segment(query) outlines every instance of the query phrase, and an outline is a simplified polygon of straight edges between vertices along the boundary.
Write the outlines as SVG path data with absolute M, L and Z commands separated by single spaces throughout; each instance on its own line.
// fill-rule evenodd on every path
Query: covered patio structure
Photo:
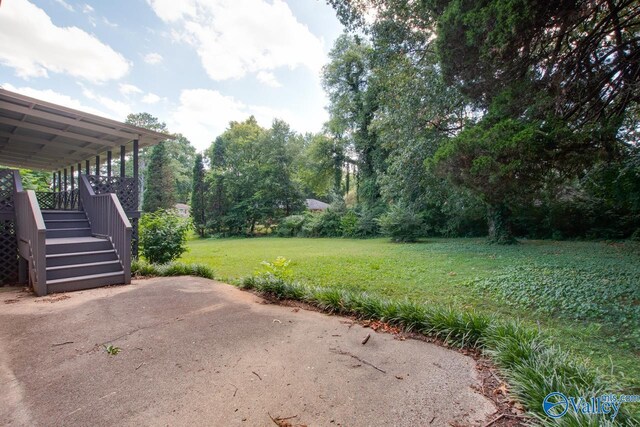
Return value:
M 130 282 L 130 257 L 137 256 L 140 189 L 139 150 L 167 139 L 167 135 L 0 89 L 0 284 L 29 282 L 38 295 L 54 292 Z M 38 192 L 23 189 L 19 172 L 9 167 L 51 172 L 50 191 Z

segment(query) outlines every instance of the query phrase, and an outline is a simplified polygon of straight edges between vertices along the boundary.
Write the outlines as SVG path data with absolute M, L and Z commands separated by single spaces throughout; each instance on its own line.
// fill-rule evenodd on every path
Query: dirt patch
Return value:
M 70 294 L 56 294 L 52 296 L 49 296 L 41 298 L 35 300 L 35 302 L 44 303 L 55 303 L 57 302 L 66 300 L 71 298 Z

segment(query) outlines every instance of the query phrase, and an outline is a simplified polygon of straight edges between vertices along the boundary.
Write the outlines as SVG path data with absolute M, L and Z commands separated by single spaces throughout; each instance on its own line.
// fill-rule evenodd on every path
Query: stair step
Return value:
M 95 288 L 108 285 L 123 284 L 124 282 L 124 272 L 120 271 L 121 272 L 114 272 L 81 276 L 51 280 L 47 280 L 47 293 L 65 292 Z
M 90 226 L 89 222 L 86 218 L 84 219 L 67 219 L 45 220 L 45 225 L 47 230 L 54 229 L 84 228 L 89 228 Z
M 91 236 L 91 228 L 84 227 L 82 228 L 75 228 L 53 229 L 47 229 L 46 234 L 46 238 L 54 238 L 77 237 L 87 237 Z
M 47 280 L 54 280 L 79 276 L 84 276 L 114 272 L 122 272 L 122 266 L 119 260 L 111 260 L 109 261 L 94 262 L 48 267 L 46 269 L 46 274 Z
M 117 255 L 114 249 L 108 249 L 104 250 L 98 250 L 82 252 L 73 252 L 54 254 L 46 254 L 46 263 L 47 267 L 51 267 L 71 265 L 93 262 L 113 261 L 118 259 Z
M 94 251 L 112 250 L 113 246 L 109 240 L 92 237 L 71 237 L 67 238 L 46 238 L 46 255 L 68 254 L 81 252 Z
M 45 221 L 50 220 L 75 219 L 87 219 L 85 211 L 71 210 L 41 210 L 42 214 Z

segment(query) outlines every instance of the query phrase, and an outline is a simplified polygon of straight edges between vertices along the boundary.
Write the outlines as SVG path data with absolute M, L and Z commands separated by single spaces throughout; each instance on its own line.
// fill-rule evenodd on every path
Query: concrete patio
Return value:
M 473 390 L 480 385 L 474 360 L 457 352 L 415 340 L 402 341 L 389 334 L 376 333 L 343 318 L 295 308 L 265 304 L 261 298 L 220 283 L 199 278 L 183 277 L 137 280 L 131 285 L 36 297 L 17 288 L 0 288 L 0 425 L 227 425 L 260 426 L 276 425 L 272 419 L 287 418 L 292 425 L 409 426 L 484 425 L 496 409 L 490 400 Z M 120 354 L 110 356 L 104 348 L 111 345 L 121 348 Z M 365 346 L 361 343 L 366 334 L 372 334 Z

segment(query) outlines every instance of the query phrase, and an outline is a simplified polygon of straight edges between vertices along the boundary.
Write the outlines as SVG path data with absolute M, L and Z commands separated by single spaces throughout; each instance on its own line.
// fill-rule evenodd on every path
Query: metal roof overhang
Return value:
M 36 99 L 8 91 L 0 88 L 0 165 L 46 171 L 52 171 L 71 166 L 109 151 L 118 150 L 137 138 L 140 147 L 151 146 L 169 138 L 169 135 L 152 131 Z M 129 146 L 126 151 L 132 151 Z

